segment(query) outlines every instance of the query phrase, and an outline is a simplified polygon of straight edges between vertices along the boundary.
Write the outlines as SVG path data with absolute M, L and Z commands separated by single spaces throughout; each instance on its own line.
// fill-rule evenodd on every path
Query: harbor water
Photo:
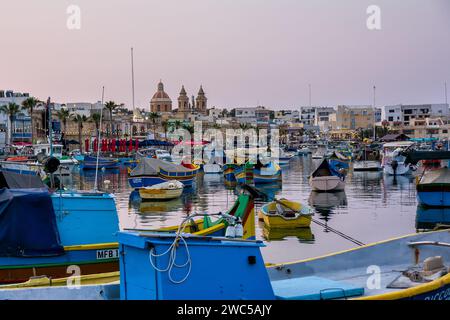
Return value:
M 393 177 L 384 175 L 380 172 L 354 172 L 350 169 L 346 179 L 346 192 L 330 193 L 312 193 L 308 181 L 308 176 L 320 160 L 314 160 L 309 157 L 295 157 L 283 169 L 282 184 L 266 186 L 259 189 L 267 194 L 308 204 L 315 210 L 314 219 L 318 220 L 332 228 L 364 243 L 371 243 L 416 232 L 417 228 L 416 222 L 417 206 L 414 175 Z M 235 188 L 225 186 L 223 175 L 199 175 L 193 188 L 184 191 L 182 198 L 165 202 L 143 202 L 135 191 L 128 184 L 126 166 L 116 170 L 99 171 L 99 189 L 115 193 L 121 229 L 152 229 L 179 224 L 186 215 L 194 212 L 199 214 L 225 212 L 232 206 L 237 196 Z M 256 237 L 265 241 L 266 247 L 262 249 L 265 261 L 269 263 L 281 263 L 319 256 L 354 247 L 357 245 L 312 222 L 310 229 L 303 229 L 280 231 L 266 230 L 262 222 L 256 221 Z M 88 190 L 94 187 L 95 171 L 81 171 L 74 174 L 70 182 L 66 181 L 67 187 Z M 259 210 L 263 202 L 257 200 L 255 210 Z

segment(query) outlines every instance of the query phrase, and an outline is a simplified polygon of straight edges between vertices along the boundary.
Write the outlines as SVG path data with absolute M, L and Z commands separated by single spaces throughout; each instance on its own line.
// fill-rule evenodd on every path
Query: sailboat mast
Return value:
M 131 125 L 130 132 L 131 140 L 133 137 L 133 123 L 135 112 L 135 93 L 134 74 L 134 56 L 133 47 L 131 47 L 131 66 L 132 84 L 132 99 L 133 115 Z
M 98 171 L 100 147 L 100 143 L 102 127 L 103 108 L 104 100 L 104 85 L 102 88 L 101 111 L 100 114 L 99 129 L 98 133 L 97 152 L 96 163 L 95 176 L 94 187 L 94 191 L 98 191 Z

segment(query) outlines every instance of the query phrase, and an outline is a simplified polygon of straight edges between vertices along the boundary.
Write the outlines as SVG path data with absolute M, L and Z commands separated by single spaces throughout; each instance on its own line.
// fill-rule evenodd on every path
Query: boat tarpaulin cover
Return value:
M 436 170 L 432 170 L 425 172 L 423 176 L 419 182 L 419 185 L 429 184 L 450 185 L 450 169 L 448 168 L 441 168 Z
M 6 171 L 0 171 L 0 188 L 18 189 L 41 188 L 47 188 L 42 181 L 40 177 L 36 175 L 24 174 Z
M 54 256 L 64 254 L 64 249 L 61 244 L 51 197 L 47 190 L 39 189 L 8 189 L 4 188 L 0 190 L 0 256 L 21 257 L 31 257 Z
M 136 167 L 131 171 L 130 176 L 132 177 L 148 175 L 155 175 L 159 173 L 160 169 L 169 172 L 181 172 L 185 173 L 188 172 L 192 172 L 193 170 L 185 167 L 181 165 L 177 165 L 166 161 L 154 158 L 150 158 L 142 157 L 140 161 Z

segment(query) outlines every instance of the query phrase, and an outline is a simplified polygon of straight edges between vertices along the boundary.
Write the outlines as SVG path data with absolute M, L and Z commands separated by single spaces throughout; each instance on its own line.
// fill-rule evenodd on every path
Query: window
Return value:
M 389 112 L 390 113 L 394 113 L 396 111 L 394 109 L 390 109 Z
M 392 117 L 388 117 L 388 121 L 392 122 L 393 120 L 394 122 L 394 118 Z

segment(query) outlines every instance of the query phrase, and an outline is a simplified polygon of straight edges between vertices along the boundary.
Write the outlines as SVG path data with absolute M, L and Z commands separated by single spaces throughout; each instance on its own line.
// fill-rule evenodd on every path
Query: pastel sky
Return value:
M 183 83 L 189 95 L 196 94 L 201 83 L 209 100 L 209 106 L 228 107 L 263 105 L 277 109 L 308 105 L 308 83 L 312 85 L 312 105 L 372 104 L 372 86 L 377 86 L 377 105 L 404 103 L 444 103 L 444 81 L 450 89 L 450 0 L 442 0 L 169 0 L 0 0 L 0 33 L 2 37 L 0 49 L 0 88 L 29 92 L 42 100 L 49 96 L 56 102 L 95 102 L 101 98 L 101 86 L 105 85 L 105 99 L 131 105 L 130 47 L 134 46 L 136 106 L 147 108 L 160 78 L 164 81 L 167 94 L 175 101 Z M 366 8 L 373 3 L 381 8 L 381 31 L 370 31 L 366 26 Z M 69 30 L 66 25 L 68 17 L 66 10 L 73 3 L 81 8 L 81 30 Z

